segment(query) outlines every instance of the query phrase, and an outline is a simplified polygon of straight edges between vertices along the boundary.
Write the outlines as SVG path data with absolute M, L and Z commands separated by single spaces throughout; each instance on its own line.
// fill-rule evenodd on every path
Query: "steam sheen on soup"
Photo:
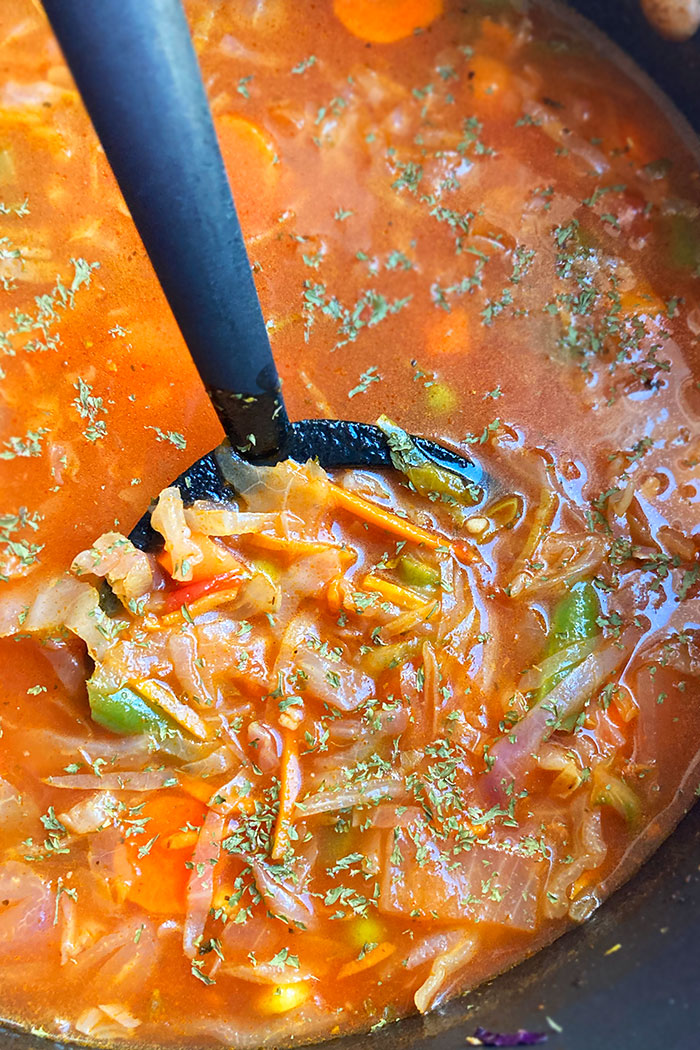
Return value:
M 397 471 L 328 473 L 312 462 L 245 471 L 227 503 L 185 502 L 169 481 L 222 437 L 41 10 L 29 0 L 6 0 L 0 12 L 0 651 L 0 953 L 3 1015 L 65 1038 L 242 1046 L 320 1037 L 383 1025 L 415 1009 L 424 1012 L 522 958 L 592 912 L 662 840 L 692 801 L 698 782 L 700 637 L 699 478 L 700 191 L 696 158 L 649 88 L 580 28 L 538 5 L 430 0 L 326 0 L 310 7 L 287 0 L 193 1 L 186 5 L 291 414 L 379 420 L 389 436 Z M 423 433 L 464 451 L 484 467 L 484 486 L 467 487 L 423 460 L 408 434 Z M 153 520 L 163 548 L 144 554 L 126 538 L 156 492 Z

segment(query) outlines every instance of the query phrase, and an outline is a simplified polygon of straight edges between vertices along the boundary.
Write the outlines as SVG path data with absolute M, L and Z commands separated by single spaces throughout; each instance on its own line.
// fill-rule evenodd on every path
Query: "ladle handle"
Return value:
M 269 456 L 285 445 L 289 427 L 266 328 L 181 0 L 44 0 L 44 7 L 174 315 L 220 419 L 232 443 L 252 458 Z

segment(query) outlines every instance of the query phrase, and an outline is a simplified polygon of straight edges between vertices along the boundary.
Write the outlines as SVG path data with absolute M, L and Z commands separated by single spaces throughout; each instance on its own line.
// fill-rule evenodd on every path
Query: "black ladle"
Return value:
M 44 7 L 174 315 L 230 443 L 200 459 L 175 481 L 187 499 L 231 497 L 231 484 L 226 480 L 227 464 L 242 453 L 253 463 L 274 463 L 289 457 L 302 462 L 315 457 L 323 467 L 392 467 L 386 435 L 376 426 L 340 420 L 289 421 L 245 246 L 181 0 L 44 0 Z M 481 467 L 464 456 L 426 439 L 413 439 L 431 460 L 459 475 L 469 487 L 483 484 Z M 142 547 L 150 544 L 154 537 L 146 514 L 131 535 Z

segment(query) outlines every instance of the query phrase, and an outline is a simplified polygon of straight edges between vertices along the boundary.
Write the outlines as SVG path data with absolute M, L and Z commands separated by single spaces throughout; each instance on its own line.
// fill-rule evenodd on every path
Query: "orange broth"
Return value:
M 31 628 L 35 599 L 104 531 L 127 534 L 159 490 L 222 436 L 45 19 L 31 0 L 6 0 L 0 12 L 0 621 L 3 679 L 0 688 L 0 900 L 3 1015 L 63 1037 L 254 1045 L 369 1028 L 431 1006 L 505 968 L 589 914 L 660 842 L 691 803 L 698 778 L 700 376 L 700 184 L 691 139 L 638 74 L 549 7 L 378 0 L 294 5 L 290 0 L 186 5 L 292 417 L 380 417 L 474 454 L 496 484 L 474 507 L 411 491 L 402 477 L 337 476 L 342 498 L 322 479 L 290 483 L 285 506 L 296 518 L 261 526 L 261 538 L 221 530 L 199 549 L 204 567 L 213 550 L 225 568 L 194 570 L 160 558 L 140 606 L 121 611 L 134 652 L 192 630 L 201 646 L 212 621 L 250 637 L 244 662 L 220 667 L 214 646 L 212 701 L 200 703 L 165 656 L 154 674 L 197 719 L 161 738 L 118 736 L 92 722 L 84 682 L 103 661 L 113 675 L 126 664 L 117 646 L 88 660 L 82 642 Z M 339 716 L 311 675 L 292 700 L 275 676 L 297 564 L 321 555 L 288 542 L 350 550 L 298 593 L 322 643 L 338 648 L 344 671 L 373 679 L 373 705 Z M 541 729 L 524 766 L 512 759 L 519 731 L 549 693 L 555 660 L 571 645 L 567 675 L 607 653 L 572 721 Z M 339 770 L 364 761 L 403 781 L 397 804 L 391 793 L 304 816 L 334 757 Z M 212 801 L 264 739 L 269 754 L 253 793 Z M 265 907 L 267 864 L 314 918 L 309 922 Z M 108 791 L 117 800 L 98 830 L 79 831 L 75 807 Z M 564 599 L 589 601 L 588 635 L 555 634 Z M 258 576 L 276 590 L 270 620 L 258 604 L 242 620 L 235 603 Z M 206 896 L 206 925 L 189 953 L 181 951 L 195 892 Z M 232 844 L 256 805 L 266 832 L 253 851 Z M 257 491 L 236 510 L 275 516 L 282 506 Z M 163 774 L 153 791 L 94 777 Z M 467 613 L 442 636 L 438 617 L 448 617 L 457 583 Z M 482 849 L 490 875 L 454 887 Z M 149 674 L 135 659 L 116 684 L 140 687 Z M 523 877 L 525 911 L 507 899 L 505 881 Z M 383 667 L 374 652 L 403 640 L 409 646 Z M 85 775 L 90 787 L 59 788 L 49 778 Z M 194 883 L 211 860 L 216 875 L 209 895 Z M 439 539 L 400 538 L 405 519 Z M 371 510 L 400 511 L 398 533 Z M 424 616 L 395 625 L 413 607 Z

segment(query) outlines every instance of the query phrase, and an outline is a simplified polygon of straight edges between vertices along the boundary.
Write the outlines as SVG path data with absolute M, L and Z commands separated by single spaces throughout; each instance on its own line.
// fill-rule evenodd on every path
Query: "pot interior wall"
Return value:
M 640 14 L 640 0 L 566 0 L 567 4 L 594 23 L 634 60 L 676 105 L 698 132 L 700 132 L 700 33 L 690 40 L 680 44 L 661 39 Z

